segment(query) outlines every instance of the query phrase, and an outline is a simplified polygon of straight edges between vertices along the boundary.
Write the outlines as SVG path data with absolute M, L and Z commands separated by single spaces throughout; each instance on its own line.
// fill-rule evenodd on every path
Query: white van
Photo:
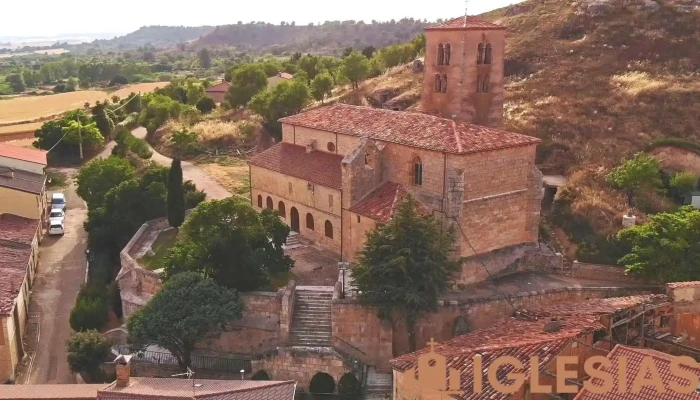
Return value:
M 64 233 L 64 222 L 56 219 L 54 219 L 50 221 L 48 232 L 49 235 L 63 235 Z

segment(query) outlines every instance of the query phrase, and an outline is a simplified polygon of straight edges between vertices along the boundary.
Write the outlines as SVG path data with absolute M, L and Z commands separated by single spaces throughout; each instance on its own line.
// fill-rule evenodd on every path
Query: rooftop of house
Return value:
M 11 313 L 25 277 L 26 273 L 26 269 L 32 252 L 32 248 L 26 248 L 12 247 L 5 245 L 0 245 L 0 316 L 7 316 Z
M 603 371 L 611 372 L 614 380 L 613 388 L 617 388 L 619 374 L 618 370 L 619 360 L 624 357 L 627 361 L 626 377 L 627 383 L 633 382 L 639 373 L 642 361 L 645 357 L 652 357 L 657 370 L 666 389 L 666 393 L 661 393 L 652 386 L 643 386 L 639 393 L 634 393 L 630 390 L 622 393 L 615 390 L 605 393 L 595 394 L 585 389 L 580 390 L 574 400 L 695 400 L 700 399 L 700 393 L 694 392 L 685 395 L 669 389 L 668 382 L 675 381 L 684 386 L 688 386 L 689 381 L 675 376 L 671 369 L 671 363 L 675 357 L 668 354 L 650 349 L 618 345 L 606 356 L 611 362 L 610 368 L 601 367 Z M 687 365 L 680 368 L 700 376 L 700 367 L 691 368 Z M 597 386 L 603 386 L 597 378 L 592 378 L 592 383 Z
M 666 286 L 671 289 L 686 288 L 691 288 L 700 287 L 700 281 L 690 281 L 688 282 L 676 282 L 667 284 Z
M 115 382 L 100 390 L 97 395 L 97 399 L 126 399 L 153 398 L 176 399 L 241 400 L 293 400 L 296 386 L 296 381 L 252 381 L 230 380 L 210 380 L 198 379 L 194 381 L 187 379 L 156 378 L 130 377 L 127 387 L 118 387 Z
M 47 152 L 42 150 L 32 149 L 0 143 L 0 157 L 3 157 L 20 160 L 47 166 Z
M 421 148 L 448 153 L 461 154 L 468 154 L 536 144 L 540 143 L 540 139 L 493 128 L 463 123 L 418 112 L 398 112 L 389 110 L 343 104 L 339 103 L 314 109 L 280 119 L 281 123 L 304 127 L 353 136 L 366 137 L 381 141 L 395 143 L 417 148 Z
M 293 78 L 293 74 L 288 73 L 284 72 L 281 72 L 277 75 L 280 77 L 288 80 Z
M 542 317 L 576 315 L 606 315 L 611 314 L 634 307 L 645 305 L 658 305 L 670 303 L 668 296 L 660 294 L 651 294 L 649 295 L 639 295 L 601 299 L 594 299 L 582 301 L 574 301 L 551 304 L 542 306 L 534 309 L 524 310 L 523 312 L 533 316 Z
M 16 169 L 14 169 L 0 165 L 0 187 L 4 187 L 29 193 L 36 194 L 41 194 L 44 188 L 46 179 L 44 175 L 38 174 Z
M 231 83 L 224 81 L 221 82 L 217 84 L 214 84 L 206 88 L 205 92 L 227 92 L 229 87 L 231 86 Z
M 386 222 L 390 220 L 394 214 L 399 203 L 410 195 L 402 185 L 392 182 L 385 182 L 350 208 L 350 211 L 359 215 L 367 217 L 379 222 Z M 425 215 L 430 212 L 417 202 L 416 206 L 418 214 Z
M 31 245 L 37 232 L 39 224 L 38 220 L 26 218 L 8 213 L 0 214 L 0 241 L 6 241 L 13 242 L 25 245 Z
M 254 156 L 248 161 L 250 165 L 256 166 L 299 178 L 319 185 L 335 189 L 341 189 L 342 181 L 341 161 L 343 157 L 339 155 L 315 150 L 307 151 L 307 147 L 281 142 L 267 150 Z
M 464 16 L 453 18 L 442 23 L 426 27 L 425 31 L 434 30 L 506 30 L 505 26 L 496 24 L 475 16 L 467 16 L 466 26 Z
M 0 399 L 5 400 L 32 400 L 36 399 L 67 400 L 95 400 L 99 389 L 104 388 L 106 384 L 44 384 L 40 385 L 3 385 L 0 391 Z

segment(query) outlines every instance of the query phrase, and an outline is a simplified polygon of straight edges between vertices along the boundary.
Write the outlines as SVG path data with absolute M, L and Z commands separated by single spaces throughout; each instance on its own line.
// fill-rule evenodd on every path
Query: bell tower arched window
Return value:
M 441 78 L 439 74 L 436 74 L 435 77 L 435 92 L 441 92 Z
M 485 49 L 484 64 L 488 64 L 487 65 L 491 64 L 492 60 L 492 46 L 491 44 L 487 44 Z
M 484 64 L 484 58 L 485 48 L 483 43 L 482 43 L 478 45 L 477 64 L 480 65 Z
M 451 51 L 451 46 L 450 44 L 446 44 L 444 47 L 444 65 L 450 65 Z
M 447 75 L 445 74 L 443 74 L 441 80 L 441 92 L 446 93 L 447 89 Z
M 444 61 L 444 48 L 442 43 L 441 42 L 438 46 L 437 53 L 437 65 L 443 65 Z

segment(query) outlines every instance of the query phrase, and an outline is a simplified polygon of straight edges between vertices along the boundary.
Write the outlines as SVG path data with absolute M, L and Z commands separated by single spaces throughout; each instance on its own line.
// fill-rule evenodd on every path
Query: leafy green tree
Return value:
M 325 71 L 315 77 L 311 82 L 311 90 L 315 99 L 323 102 L 326 97 L 330 95 L 334 84 L 333 78 L 329 73 Z
M 417 214 L 415 202 L 411 197 L 399 203 L 395 216 L 387 223 L 379 225 L 367 234 L 366 244 L 359 254 L 358 262 L 351 267 L 353 280 L 359 292 L 359 300 L 366 305 L 377 309 L 379 317 L 395 323 L 399 318 L 406 322 L 411 352 L 416 349 L 415 325 L 424 313 L 436 310 L 439 296 L 449 288 L 454 274 L 460 270 L 461 260 L 452 258 L 451 254 L 456 240 L 452 229 L 445 231 L 440 223 L 432 217 Z
M 105 158 L 96 158 L 90 161 L 80 168 L 78 172 L 76 181 L 77 185 L 77 194 L 87 202 L 89 208 L 100 207 L 104 202 L 107 192 L 114 188 L 123 182 L 132 179 L 135 175 L 135 170 L 128 160 L 118 157 L 109 157 Z
M 208 334 L 215 334 L 222 331 L 224 324 L 242 317 L 243 302 L 235 290 L 221 287 L 213 281 L 193 272 L 187 272 L 171 277 L 148 303 L 127 319 L 128 342 L 133 349 L 143 349 L 149 345 L 157 345 L 166 349 L 174 355 L 183 370 L 191 364 L 191 354 L 196 344 Z
M 77 90 L 78 84 L 77 80 L 75 78 L 71 77 L 67 80 L 65 88 L 65 92 L 72 92 Z
M 108 320 L 109 316 L 109 307 L 105 299 L 98 297 L 81 297 L 79 296 L 74 307 L 70 312 L 69 323 L 72 329 L 78 332 L 88 330 L 101 329 Z
M 371 59 L 377 50 L 374 46 L 366 46 L 362 51 L 362 53 L 366 58 Z
M 202 114 L 206 114 L 209 113 L 215 109 L 216 105 L 215 101 L 211 98 L 207 96 L 200 98 L 200 100 L 196 103 L 196 107 Z
M 187 104 L 192 105 L 196 105 L 201 99 L 205 98 L 206 94 L 204 86 L 201 83 L 189 81 L 187 84 Z
M 262 66 L 255 64 L 247 64 L 236 69 L 232 76 L 231 81 L 232 86 L 228 90 L 225 96 L 225 100 L 230 107 L 235 108 L 247 105 L 250 100 L 257 94 L 263 91 L 267 86 L 267 76 Z
M 650 220 L 646 223 L 621 230 L 618 234 L 618 239 L 631 246 L 631 251 L 619 260 L 620 264 L 626 266 L 627 273 L 649 281 L 664 282 L 695 281 L 700 280 L 700 271 L 697 261 L 700 256 L 700 210 L 696 210 L 691 206 L 685 206 L 673 213 L 661 213 L 650 216 Z
M 104 103 L 97 101 L 91 109 L 92 118 L 103 137 L 110 138 L 115 126 L 114 122 L 111 117 L 108 113 L 108 105 L 106 100 Z
M 111 344 L 96 330 L 88 330 L 72 334 L 70 339 L 66 342 L 67 350 L 67 361 L 71 372 L 86 375 L 89 381 L 94 382 L 101 380 L 102 375 L 100 367 L 102 363 L 106 361 L 110 353 Z
M 606 178 L 609 183 L 619 189 L 626 191 L 628 200 L 628 206 L 634 207 L 634 200 L 637 190 L 643 187 L 658 188 L 662 187 L 662 181 L 660 171 L 660 164 L 658 159 L 640 152 L 635 155 L 632 159 L 624 161 L 621 165 L 615 168 Z
M 109 86 L 125 85 L 129 83 L 128 79 L 124 76 L 119 74 L 117 75 L 113 76 L 109 83 Z
M 185 220 L 185 197 L 183 187 L 183 176 L 180 159 L 176 157 L 173 160 L 169 172 L 168 181 L 167 204 L 168 220 L 171 227 L 179 228 Z
M 320 61 L 319 57 L 314 56 L 307 54 L 300 59 L 297 64 L 298 68 L 306 73 L 309 80 L 313 80 L 320 70 L 319 65 L 319 61 Z
M 197 53 L 200 64 L 202 68 L 207 69 L 211 68 L 212 64 L 212 62 L 210 54 L 207 48 L 203 48 Z
M 414 53 L 414 57 L 421 54 L 424 54 L 425 52 L 427 40 L 425 33 L 422 33 L 418 35 L 413 39 L 412 39 L 410 43 L 413 48 Z
M 200 204 L 189 216 L 181 228 L 177 243 L 171 248 L 166 269 L 166 280 L 183 271 L 194 271 L 214 280 L 217 284 L 242 291 L 260 290 L 268 285 L 270 274 L 288 271 L 293 265 L 293 261 L 283 252 L 282 247 L 289 233 L 289 228 L 280 221 L 276 212 L 272 210 L 264 210 L 261 214 L 254 210 L 250 204 L 236 198 L 221 199 Z
M 359 87 L 359 82 L 363 80 L 368 75 L 370 67 L 369 60 L 359 52 L 355 51 L 342 60 L 340 69 L 341 73 L 352 83 L 352 87 L 355 89 Z
M 82 143 L 85 146 L 93 146 L 95 147 L 104 145 L 104 138 L 95 122 L 92 122 L 85 124 L 81 121 L 70 121 L 62 128 L 65 136 L 63 140 L 70 144 L 79 145 Z
M 270 380 L 270 378 L 268 374 L 265 370 L 260 370 L 258 371 L 252 375 L 251 380 L 268 381 Z
M 299 113 L 308 103 L 311 97 L 309 88 L 305 83 L 295 80 L 282 82 L 271 89 L 257 95 L 250 101 L 249 106 L 252 111 L 263 117 L 266 126 L 269 130 L 278 135 L 281 135 L 281 128 L 277 120 L 283 117 Z
M 670 187 L 683 194 L 686 194 L 694 190 L 697 186 L 698 181 L 698 177 L 694 174 L 690 172 L 680 172 L 673 175 L 670 181 Z
M 354 50 L 352 47 L 346 47 L 343 51 L 341 58 L 344 58 L 351 54 Z
M 8 75 L 5 79 L 10 85 L 12 89 L 15 93 L 19 93 L 26 90 L 26 84 L 23 75 L 20 73 L 15 73 Z

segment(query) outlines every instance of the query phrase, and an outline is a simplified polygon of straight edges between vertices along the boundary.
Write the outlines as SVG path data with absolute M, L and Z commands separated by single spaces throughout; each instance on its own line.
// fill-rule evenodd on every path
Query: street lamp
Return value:
M 349 263 L 345 262 L 340 262 L 338 263 L 338 267 L 342 272 L 342 288 L 340 296 L 341 299 L 345 299 L 346 276 L 346 271 L 348 267 Z
M 241 380 L 244 380 L 244 374 L 245 370 L 243 369 L 241 369 L 240 372 L 241 376 Z

